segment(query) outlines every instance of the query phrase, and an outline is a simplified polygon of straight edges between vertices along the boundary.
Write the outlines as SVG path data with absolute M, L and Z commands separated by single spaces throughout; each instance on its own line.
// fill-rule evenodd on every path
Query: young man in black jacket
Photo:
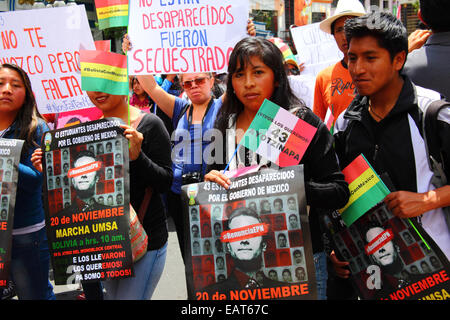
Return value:
M 430 92 L 416 86 L 400 73 L 406 60 L 408 49 L 407 33 L 403 25 L 392 15 L 378 12 L 353 19 L 344 25 L 349 44 L 349 70 L 357 89 L 358 94 L 346 111 L 337 120 L 335 130 L 335 145 L 341 168 L 345 167 L 360 154 L 364 155 L 379 175 L 387 174 L 395 190 L 386 197 L 384 201 L 393 214 L 401 218 L 410 218 L 417 217 L 425 229 L 442 250 L 446 256 L 450 257 L 450 235 L 442 208 L 450 205 L 450 185 L 435 189 L 431 183 L 432 173 L 428 166 L 427 155 L 421 134 L 421 121 L 423 114 L 422 110 L 434 99 L 439 99 L 439 95 L 430 96 Z M 450 112 L 448 108 L 442 111 L 439 116 L 439 135 L 442 139 L 445 150 L 450 150 Z M 450 163 L 444 163 L 448 171 Z

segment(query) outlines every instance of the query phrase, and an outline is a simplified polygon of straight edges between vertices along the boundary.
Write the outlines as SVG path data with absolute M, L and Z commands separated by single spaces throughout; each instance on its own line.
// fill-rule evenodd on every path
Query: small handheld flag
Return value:
M 81 80 L 82 90 L 103 92 L 115 95 L 128 95 L 129 93 L 127 69 L 127 56 L 115 53 L 103 51 L 87 50 L 80 50 Z

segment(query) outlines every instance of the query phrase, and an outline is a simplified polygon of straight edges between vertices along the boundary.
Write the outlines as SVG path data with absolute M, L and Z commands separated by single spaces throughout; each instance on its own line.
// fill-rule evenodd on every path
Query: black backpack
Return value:
M 441 187 L 448 184 L 448 178 L 445 174 L 445 170 L 446 170 L 442 155 L 442 142 L 438 134 L 438 113 L 444 108 L 450 108 L 450 103 L 444 100 L 435 100 L 425 110 L 423 115 L 422 126 L 425 146 L 427 151 L 429 167 L 434 174 L 431 183 L 437 188 Z M 448 228 L 450 229 L 450 207 L 445 207 L 443 210 Z
M 437 179 L 439 179 L 441 186 L 446 185 L 448 181 L 444 171 L 446 170 L 442 155 L 442 142 L 438 134 L 438 114 L 442 108 L 450 108 L 450 103 L 444 100 L 436 100 L 429 105 L 424 112 L 422 125 L 424 140 L 428 156 L 428 161 L 430 168 L 434 173 Z

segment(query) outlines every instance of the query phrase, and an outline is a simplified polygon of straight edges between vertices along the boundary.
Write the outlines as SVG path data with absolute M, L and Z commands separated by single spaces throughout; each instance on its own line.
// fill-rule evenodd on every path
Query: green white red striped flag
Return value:
M 128 95 L 129 93 L 127 67 L 127 56 L 111 52 L 90 50 L 80 50 L 81 80 L 82 90 L 103 92 L 116 95 Z
M 328 107 L 327 112 L 324 121 L 324 122 L 326 125 L 326 126 L 332 135 L 333 134 L 334 126 L 334 117 L 331 109 L 329 108 Z
M 300 119 L 290 112 L 282 108 L 276 104 L 266 99 L 261 106 L 251 124 L 241 140 L 241 145 L 255 152 L 282 167 L 298 165 L 315 134 L 317 128 Z
M 342 218 L 346 225 L 349 226 L 373 207 L 383 200 L 390 192 L 389 190 L 370 165 L 362 154 L 361 154 L 346 167 L 342 171 L 349 185 L 350 197 L 346 206 L 339 210 Z
M 96 11 L 98 20 L 99 28 L 101 30 L 109 28 L 116 27 L 128 26 L 128 0 L 95 0 Z

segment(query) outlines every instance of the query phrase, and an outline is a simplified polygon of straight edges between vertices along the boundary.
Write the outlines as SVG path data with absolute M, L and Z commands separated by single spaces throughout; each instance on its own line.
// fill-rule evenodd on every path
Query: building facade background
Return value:
M 338 0 L 249 0 L 249 5 L 250 9 L 249 16 L 253 19 L 257 32 L 257 36 L 269 38 L 272 37 L 278 37 L 286 41 L 295 52 L 290 32 L 290 28 L 318 22 L 332 15 L 335 11 Z M 101 31 L 96 27 L 97 19 L 94 0 L 0 0 L 0 11 L 26 10 L 49 6 L 60 6 L 76 4 L 84 4 L 86 9 L 89 23 L 93 36 L 94 40 L 112 39 L 112 51 L 120 51 L 120 44 L 122 35 L 126 32 L 126 28 L 112 28 L 116 30 L 109 30 Z M 414 31 L 417 27 L 419 21 L 417 17 L 418 4 L 418 0 L 360 0 L 363 4 L 367 12 L 380 9 L 395 14 L 397 6 L 401 5 L 401 19 L 408 31 L 408 34 Z

